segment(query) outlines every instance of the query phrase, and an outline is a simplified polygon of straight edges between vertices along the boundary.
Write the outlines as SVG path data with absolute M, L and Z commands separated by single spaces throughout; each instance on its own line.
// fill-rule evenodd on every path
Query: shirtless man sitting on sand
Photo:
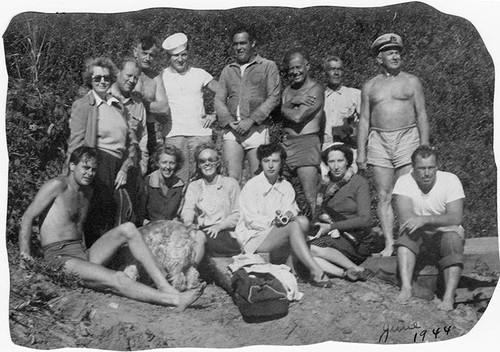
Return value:
M 34 219 L 43 214 L 45 216 L 40 227 L 40 240 L 45 259 L 49 264 L 62 267 L 69 272 L 77 274 L 82 281 L 83 286 L 98 290 L 111 290 L 120 295 L 140 301 L 162 305 L 174 305 L 182 310 L 194 302 L 203 293 L 204 285 L 197 289 L 181 293 L 174 289 L 166 280 L 166 274 L 157 264 L 137 228 L 131 223 L 125 223 L 107 232 L 101 237 L 87 250 L 84 243 L 82 227 L 88 213 L 89 203 L 93 193 L 92 181 L 96 175 L 98 154 L 94 148 L 86 147 L 79 147 L 71 154 L 68 175 L 51 179 L 43 185 L 22 217 L 19 235 L 20 259 L 23 268 L 26 260 L 32 260 L 30 245 L 32 233 L 32 226 Z M 122 272 L 109 269 L 104 266 L 121 246 L 126 244 L 130 247 L 131 254 L 141 263 L 156 285 L 157 289 L 132 280 Z
M 393 233 L 394 213 L 391 205 L 392 191 L 396 179 L 410 171 L 411 167 L 411 154 L 420 145 L 427 145 L 429 141 L 429 126 L 422 86 L 420 80 L 415 76 L 400 70 L 403 45 L 401 37 L 396 34 L 391 33 L 382 35 L 374 41 L 371 48 L 381 69 L 381 73 L 371 79 L 363 86 L 361 94 L 361 106 L 360 119 L 358 127 L 358 150 L 357 163 L 359 169 L 365 169 L 367 163 L 372 165 L 378 200 L 377 212 L 385 238 L 385 248 L 379 255 L 386 256 L 392 256 L 394 243 Z

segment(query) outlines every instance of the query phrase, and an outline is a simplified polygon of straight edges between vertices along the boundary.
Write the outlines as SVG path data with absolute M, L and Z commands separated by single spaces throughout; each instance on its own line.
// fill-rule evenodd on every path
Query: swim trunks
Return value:
M 367 163 L 376 166 L 391 168 L 398 168 L 407 165 L 411 163 L 411 156 L 414 151 L 420 144 L 420 139 L 419 132 L 415 124 L 410 126 L 395 130 L 387 131 L 372 128 L 369 137 L 367 149 Z
M 319 136 L 314 133 L 313 134 L 297 135 L 293 135 L 285 134 L 282 140 L 282 144 L 286 151 L 287 155 L 286 163 L 292 172 L 299 167 L 313 166 L 319 169 L 321 161 L 320 142 Z
M 52 265 L 56 267 L 63 267 L 66 262 L 70 259 L 74 259 L 76 258 L 88 261 L 87 251 L 84 246 L 81 240 L 65 240 L 52 243 L 42 248 L 44 256 L 45 261 Z

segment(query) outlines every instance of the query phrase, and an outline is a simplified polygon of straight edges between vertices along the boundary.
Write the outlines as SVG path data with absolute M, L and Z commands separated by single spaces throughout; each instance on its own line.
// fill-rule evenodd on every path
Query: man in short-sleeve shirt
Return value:
M 463 213 L 463 204 L 465 196 L 461 182 L 455 174 L 437 170 L 437 153 L 434 148 L 427 146 L 421 146 L 415 150 L 412 156 L 412 172 L 402 176 L 397 180 L 393 191 L 400 224 L 400 235 L 395 244 L 397 248 L 398 266 L 402 282 L 401 291 L 398 297 L 398 302 L 405 303 L 411 296 L 411 282 L 417 257 L 424 259 L 432 259 L 432 255 L 437 255 L 439 259 L 438 264 L 444 274 L 445 286 L 445 292 L 438 308 L 444 310 L 453 310 L 454 297 L 463 266 L 463 252 L 464 230 L 461 225 Z
M 209 73 L 202 69 L 190 66 L 188 38 L 184 33 L 177 33 L 166 38 L 162 45 L 169 55 L 169 66 L 162 71 L 161 76 L 170 107 L 171 121 L 171 130 L 165 134 L 165 142 L 174 145 L 183 151 L 185 161 L 177 174 L 186 184 L 195 171 L 194 151 L 197 146 L 212 141 L 212 131 L 210 127 L 215 120 L 215 114 L 206 114 L 204 105 L 203 90 L 207 88 L 214 93 L 218 90 L 218 83 Z

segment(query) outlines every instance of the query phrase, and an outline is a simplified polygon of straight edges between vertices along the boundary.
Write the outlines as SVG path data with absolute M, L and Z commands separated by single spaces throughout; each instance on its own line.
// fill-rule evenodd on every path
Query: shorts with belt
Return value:
M 88 261 L 88 256 L 86 248 L 83 244 L 82 240 L 64 240 L 62 241 L 54 242 L 42 248 L 44 255 L 44 260 L 50 264 L 56 267 L 63 267 L 68 260 L 77 258 L 83 260 Z
M 367 163 L 376 166 L 388 168 L 399 168 L 411 163 L 411 154 L 420 146 L 420 135 L 416 123 L 404 128 L 393 130 L 384 130 L 372 128 L 369 136 L 367 150 Z

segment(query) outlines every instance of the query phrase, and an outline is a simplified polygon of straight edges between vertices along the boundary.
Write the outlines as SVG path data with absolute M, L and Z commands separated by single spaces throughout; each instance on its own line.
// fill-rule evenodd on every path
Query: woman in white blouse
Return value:
M 238 237 L 243 246 L 245 253 L 269 253 L 284 246 L 289 244 L 294 255 L 310 270 L 310 283 L 319 287 L 331 287 L 332 283 L 313 258 L 306 243 L 304 234 L 308 231 L 309 223 L 306 217 L 298 215 L 298 207 L 295 201 L 295 192 L 291 184 L 282 177 L 282 167 L 286 159 L 286 153 L 282 146 L 276 143 L 258 146 L 257 153 L 261 172 L 247 182 L 241 192 L 239 200 L 241 215 L 236 231 Z

